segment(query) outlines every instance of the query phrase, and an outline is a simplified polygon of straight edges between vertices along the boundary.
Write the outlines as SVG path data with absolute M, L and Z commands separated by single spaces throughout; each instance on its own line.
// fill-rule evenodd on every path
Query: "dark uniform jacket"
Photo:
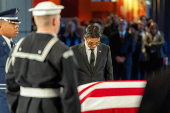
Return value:
M 113 70 L 111 56 L 110 50 L 109 46 L 108 46 L 104 44 L 100 43 L 97 48 L 97 54 L 96 63 L 93 71 L 92 71 L 89 63 L 87 57 L 85 46 L 85 42 L 82 43 L 78 45 L 72 46 L 71 49 L 72 49 L 77 60 L 79 66 L 78 77 L 78 81 L 79 85 L 80 85 L 92 82 L 101 81 L 109 80 L 113 80 Z
M 57 38 L 49 34 L 32 33 L 24 39 L 19 41 L 17 46 L 14 49 L 9 59 L 6 67 L 7 75 L 6 79 L 7 85 L 7 98 L 11 112 L 12 113 L 70 113 L 80 113 L 80 104 L 77 89 L 77 66 L 76 61 L 71 50 L 67 47 L 59 42 Z M 60 89 L 60 87 L 63 87 L 63 92 L 60 97 L 48 98 L 44 98 L 26 97 L 20 95 L 20 86 L 24 87 L 39 88 L 51 88 Z
M 5 72 L 5 68 L 6 62 L 10 52 L 10 49 L 7 43 L 4 38 L 0 35 L 0 113 L 9 113 L 9 109 L 7 103 L 5 92 L 6 86 L 5 77 L 6 73 Z M 15 43 L 16 43 L 14 40 L 12 41 Z

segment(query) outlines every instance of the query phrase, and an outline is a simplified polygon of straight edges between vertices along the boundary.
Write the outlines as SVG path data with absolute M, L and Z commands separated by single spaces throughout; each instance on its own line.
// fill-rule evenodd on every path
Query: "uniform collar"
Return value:
M 48 33 L 44 32 L 37 32 L 35 33 L 44 34 L 49 34 L 55 37 L 57 37 L 57 34 Z
M 11 50 L 11 44 L 10 43 L 12 40 L 12 38 L 10 39 L 2 35 L 2 36 L 5 40 Z

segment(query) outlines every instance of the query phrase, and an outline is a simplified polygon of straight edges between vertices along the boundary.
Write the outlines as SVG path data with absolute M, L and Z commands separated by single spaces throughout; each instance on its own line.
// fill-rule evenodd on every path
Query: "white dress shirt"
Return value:
M 119 35 L 121 36 L 121 35 L 125 36 L 126 32 L 126 30 L 122 31 L 124 32 L 119 31 Z
M 91 50 L 87 45 L 85 41 L 85 47 L 88 60 L 88 61 L 90 65 L 91 52 Z M 95 65 L 96 64 L 97 52 L 97 46 L 94 50 L 95 59 L 94 64 Z
M 10 41 L 12 41 L 12 38 L 11 40 L 4 36 L 2 36 L 5 40 L 11 50 L 11 46 Z

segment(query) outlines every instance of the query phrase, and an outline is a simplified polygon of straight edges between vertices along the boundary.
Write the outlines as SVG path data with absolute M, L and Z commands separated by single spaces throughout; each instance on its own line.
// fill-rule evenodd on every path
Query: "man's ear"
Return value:
M 86 37 L 84 35 L 84 40 L 86 40 Z
M 57 20 L 58 19 L 54 18 L 52 20 L 52 25 L 56 26 L 55 25 L 57 24 Z
M 0 20 L 0 28 L 2 28 L 2 20 Z

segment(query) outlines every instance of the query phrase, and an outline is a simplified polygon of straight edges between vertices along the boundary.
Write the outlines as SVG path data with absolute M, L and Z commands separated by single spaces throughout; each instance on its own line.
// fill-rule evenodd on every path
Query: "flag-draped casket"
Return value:
M 81 104 L 81 109 L 82 113 L 137 113 L 142 97 L 146 83 L 146 81 L 101 81 L 99 82 L 95 82 L 87 84 L 82 85 L 78 87 L 79 96 Z

